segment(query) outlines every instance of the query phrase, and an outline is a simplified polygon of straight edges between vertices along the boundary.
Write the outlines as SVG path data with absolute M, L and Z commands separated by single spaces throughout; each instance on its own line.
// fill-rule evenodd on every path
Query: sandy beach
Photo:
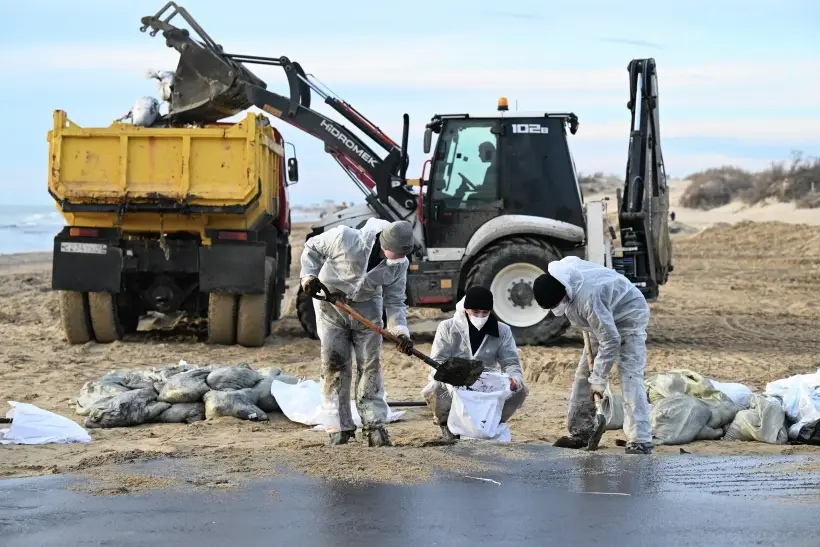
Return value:
M 647 374 L 683 367 L 723 381 L 741 382 L 759 391 L 769 382 L 791 375 L 815 371 L 820 365 L 820 340 L 815 335 L 820 317 L 820 215 L 779 205 L 738 210 L 734 205 L 704 213 L 673 206 L 679 221 L 701 231 L 674 236 L 674 271 L 658 302 L 652 304 Z M 396 447 L 371 451 L 356 444 L 331 449 L 325 446 L 326 437 L 275 413 L 271 422 L 254 423 L 228 419 L 191 424 L 152 424 L 139 427 L 92 431 L 93 443 L 82 445 L 0 446 L 0 477 L 76 472 L 117 477 L 111 464 L 160 457 L 193 457 L 201 461 L 202 485 L 232 485 L 243 473 L 273 473 L 276 465 L 286 465 L 312 476 L 409 482 L 428 479 L 434 469 L 470 470 L 480 465 L 445 446 L 430 446 L 439 433 L 427 408 L 409 408 L 403 420 L 389 427 Z M 56 293 L 50 291 L 50 258 L 49 254 L 0 255 L 0 408 L 10 400 L 28 402 L 82 422 L 68 403 L 86 381 L 96 380 L 110 370 L 141 370 L 182 360 L 201 365 L 247 363 L 256 368 L 276 366 L 291 374 L 319 378 L 319 343 L 304 335 L 295 317 L 292 292 L 286 300 L 286 316 L 275 325 L 273 335 L 263 348 L 215 347 L 199 342 L 192 333 L 138 333 L 114 344 L 67 345 L 60 327 Z M 504 445 L 484 444 L 478 448 L 508 457 L 525 457 L 516 443 L 550 443 L 564 433 L 564 417 L 570 383 L 583 344 L 580 332 L 571 329 L 559 345 L 547 348 L 523 347 L 521 351 L 531 397 L 510 422 L 514 444 Z M 385 346 L 383 359 L 388 400 L 419 400 L 427 371 L 420 363 Z M 769 454 L 820 453 L 817 447 L 719 441 L 686 444 L 686 451 L 697 454 Z M 437 311 L 410 310 L 412 323 L 446 318 Z M 614 440 L 625 438 L 620 430 L 606 433 L 601 450 L 621 452 Z M 429 351 L 433 333 L 418 333 L 421 351 Z M 679 446 L 656 448 L 657 454 L 678 454 Z M 300 225 L 291 240 L 303 242 L 306 225 Z M 298 258 L 301 248 L 296 247 L 292 275 L 298 275 Z M 299 284 L 296 278 L 290 281 L 291 292 Z M 566 450 L 566 458 L 579 454 Z

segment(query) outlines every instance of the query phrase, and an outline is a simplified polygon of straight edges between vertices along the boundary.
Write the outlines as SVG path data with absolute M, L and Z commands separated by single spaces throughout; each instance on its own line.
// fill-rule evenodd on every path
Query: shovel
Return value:
M 593 398 L 596 407 L 595 426 L 592 434 L 585 450 L 590 451 L 596 451 L 603 435 L 606 429 L 606 418 L 602 407 L 603 400 L 600 394 L 594 393 Z M 588 333 L 583 331 L 584 346 L 590 373 L 591 375 L 594 365 L 594 360 L 592 356 L 591 345 Z
M 421 360 L 436 370 L 434 380 L 458 387 L 471 385 L 476 382 L 483 371 L 483 364 L 479 361 L 455 357 L 439 363 L 416 349 L 411 347 L 409 354 Z M 369 329 L 379 334 L 384 338 L 396 344 L 401 344 L 402 340 L 364 317 L 353 309 L 344 301 L 344 297 L 327 289 L 324 285 L 319 285 L 325 296 L 313 295 L 315 299 L 328 302 L 360 322 Z

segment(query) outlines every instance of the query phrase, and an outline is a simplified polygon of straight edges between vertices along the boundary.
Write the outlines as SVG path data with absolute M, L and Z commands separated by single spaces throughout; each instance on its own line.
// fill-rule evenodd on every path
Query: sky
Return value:
M 727 164 L 758 170 L 799 150 L 812 157 L 820 153 L 820 23 L 815 0 L 723 0 L 655 1 L 575 0 L 570 2 L 463 0 L 421 0 L 387 4 L 376 0 L 277 2 L 266 0 L 179 0 L 209 34 L 229 52 L 276 57 L 286 55 L 400 142 L 402 113 L 411 115 L 409 177 L 417 177 L 426 158 L 422 150 L 423 126 L 434 113 L 494 112 L 498 97 L 508 97 L 512 109 L 577 113 L 581 125 L 569 141 L 579 171 L 624 174 L 630 124 L 627 63 L 634 58 L 654 57 L 657 63 L 660 98 L 661 139 L 668 176 L 681 177 L 698 170 Z M 51 204 L 47 189 L 47 131 L 51 129 L 53 109 L 64 109 L 72 121 L 84 127 L 106 126 L 127 112 L 138 97 L 158 94 L 155 80 L 145 79 L 146 69 L 175 70 L 178 54 L 157 37 L 139 31 L 141 17 L 155 14 L 165 0 L 0 0 L 0 115 L 3 143 L 0 147 L 0 204 Z M 325 199 L 361 201 L 362 195 L 315 139 L 276 119 L 285 139 L 294 145 L 300 166 L 300 181 L 289 188 L 293 204 L 311 204 Z M 282 69 L 251 67 L 274 91 L 288 92 Z M 318 111 L 340 121 L 339 116 L 315 97 Z

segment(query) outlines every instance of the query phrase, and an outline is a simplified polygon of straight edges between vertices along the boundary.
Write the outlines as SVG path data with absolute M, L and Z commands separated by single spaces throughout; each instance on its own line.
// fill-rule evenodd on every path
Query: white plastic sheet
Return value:
M 484 372 L 475 383 L 468 388 L 448 386 L 452 396 L 452 404 L 448 419 L 447 426 L 452 433 L 467 439 L 476 439 L 509 442 L 511 438 L 511 434 L 507 424 L 500 423 L 501 415 L 505 401 L 512 395 L 509 376 L 498 372 Z
M 317 427 L 313 428 L 319 430 L 339 429 L 339 423 L 338 410 L 322 407 L 321 388 L 320 383 L 313 380 L 307 380 L 294 384 L 284 382 L 274 379 L 271 385 L 271 393 L 275 399 L 284 415 L 291 421 Z M 355 401 L 351 401 L 351 409 L 354 422 L 357 427 L 362 427 L 361 418 L 356 408 Z M 388 408 L 388 422 L 395 422 L 405 415 L 405 411 L 394 412 Z
M 0 444 L 23 444 L 27 445 L 48 444 L 85 443 L 92 441 L 90 436 L 85 429 L 75 422 L 67 418 L 40 408 L 31 404 L 9 401 L 12 410 L 7 413 L 6 417 L 13 419 L 9 428 L 0 429 Z
M 812 424 L 820 420 L 820 368 L 816 373 L 797 375 L 767 384 L 765 394 L 770 397 L 775 397 L 780 403 L 789 421 L 793 423 L 789 429 L 789 438 L 793 440 L 797 438 L 800 430 L 804 425 Z

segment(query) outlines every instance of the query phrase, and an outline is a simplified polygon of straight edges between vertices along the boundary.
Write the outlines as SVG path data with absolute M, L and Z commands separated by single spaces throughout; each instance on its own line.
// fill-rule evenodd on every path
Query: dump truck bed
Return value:
M 70 121 L 64 111 L 58 110 L 54 112 L 54 128 L 48 133 L 49 149 L 49 191 L 63 213 L 84 212 L 190 212 L 243 214 L 253 203 L 262 200 L 267 211 L 276 212 L 284 150 L 276 141 L 273 130 L 263 117 L 250 114 L 241 122 L 212 124 L 203 127 L 147 128 L 116 122 L 106 128 L 83 128 Z

